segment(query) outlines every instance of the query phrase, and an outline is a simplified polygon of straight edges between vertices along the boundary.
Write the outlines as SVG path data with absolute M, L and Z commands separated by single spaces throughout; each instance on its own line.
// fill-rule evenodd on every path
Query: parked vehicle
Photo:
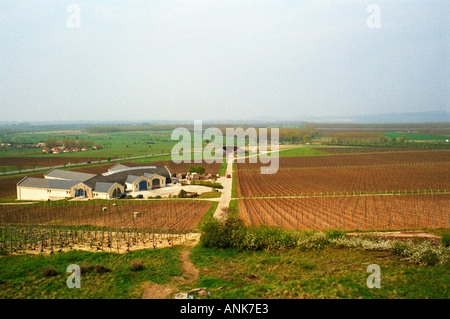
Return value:
M 231 178 L 231 175 L 230 174 L 226 174 L 228 175 L 225 177 L 230 178 Z
M 125 195 L 127 194 L 124 193 L 120 194 L 121 195 L 117 198 L 122 199 L 123 199 L 127 196 Z
M 134 197 L 131 195 L 126 195 L 125 199 L 131 199 Z
M 142 199 L 143 197 L 143 195 L 142 194 L 138 194 L 135 198 L 139 198 Z

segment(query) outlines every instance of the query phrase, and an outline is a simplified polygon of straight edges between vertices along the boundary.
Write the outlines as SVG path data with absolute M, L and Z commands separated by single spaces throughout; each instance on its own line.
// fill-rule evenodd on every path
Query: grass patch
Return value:
M 197 198 L 196 196 L 197 200 L 199 198 L 217 198 L 221 197 L 221 192 L 217 191 L 213 191 L 211 192 L 207 192 L 200 194 Z
M 218 174 L 220 175 L 218 176 L 222 176 L 226 174 L 227 165 L 227 161 L 226 158 L 224 158 L 220 169 L 219 170 Z
M 203 215 L 198 224 L 199 229 L 200 228 L 213 217 L 214 213 L 216 210 L 219 203 L 217 202 L 211 202 L 211 205 L 207 212 Z
M 139 298 L 142 294 L 142 286 L 144 282 L 154 282 L 163 285 L 176 276 L 180 276 L 182 272 L 179 246 L 174 248 L 135 251 L 124 254 L 117 254 L 113 253 L 74 251 L 49 255 L 19 255 L 0 257 L 0 299 L 13 298 L 30 299 L 39 298 L 113 298 Z M 80 289 L 69 289 L 66 284 L 67 279 L 70 274 L 66 272 L 70 264 L 78 264 L 82 269 Z M 138 265 L 133 269 L 131 265 L 141 262 L 142 268 Z
M 362 298 L 366 299 L 379 298 L 435 298 L 448 299 L 450 295 L 448 287 L 450 283 L 450 274 L 447 267 L 443 266 L 426 267 L 412 264 L 390 254 L 381 253 L 376 251 L 364 251 L 327 247 L 321 250 L 314 250 L 302 251 L 293 249 L 281 252 L 277 251 L 253 251 L 234 249 L 207 248 L 198 246 L 192 250 L 191 259 L 196 267 L 207 270 L 201 272 L 199 280 L 195 285 L 206 287 L 211 293 L 210 298 L 230 299 L 241 298 L 249 299 L 264 298 Z M 377 263 L 381 269 L 381 289 L 369 289 L 366 284 L 368 264 Z

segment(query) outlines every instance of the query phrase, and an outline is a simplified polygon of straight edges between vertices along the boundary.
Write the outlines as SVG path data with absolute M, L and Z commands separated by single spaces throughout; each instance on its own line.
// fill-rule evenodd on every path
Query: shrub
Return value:
M 220 221 L 216 218 L 212 218 L 203 225 L 202 230 L 202 234 L 200 240 L 200 244 L 206 247 L 228 248 L 237 247 L 240 245 L 239 241 L 244 240 L 243 236 L 245 232 L 245 228 L 241 221 L 237 218 L 230 217 L 224 222 Z
M 45 277 L 49 277 L 56 276 L 58 273 L 55 269 L 50 267 L 51 268 L 47 268 L 42 271 L 42 276 Z
M 191 185 L 196 185 L 205 186 L 209 187 L 222 189 L 223 188 L 222 184 L 218 183 L 219 182 L 214 182 L 199 180 L 192 180 L 191 183 Z
M 301 250 L 317 249 L 321 249 L 325 247 L 329 242 L 327 235 L 323 232 L 315 231 L 306 231 L 299 233 L 297 240 L 297 247 Z
M 110 269 L 100 264 L 96 265 L 94 269 L 94 273 L 101 274 L 101 273 L 105 273 L 110 271 Z
M 131 263 L 131 269 L 132 271 L 136 271 L 143 270 L 144 268 L 143 263 L 139 261 L 134 261 L 136 262 Z
M 333 239 L 345 237 L 346 233 L 345 231 L 339 230 L 329 230 L 325 232 L 327 236 L 329 239 Z
M 445 247 L 450 247 L 450 233 L 446 232 L 448 233 L 444 233 L 441 238 L 441 244 Z
M 94 267 L 93 265 L 81 265 L 80 268 L 80 273 L 83 274 L 93 271 Z
M 270 226 L 248 227 L 244 226 L 239 217 L 229 214 L 226 223 L 213 218 L 203 225 L 200 243 L 205 247 L 228 248 L 235 248 L 243 250 L 282 250 L 296 248 L 300 250 L 321 249 L 327 246 L 338 248 L 357 249 L 380 251 L 390 251 L 397 255 L 404 257 L 415 263 L 427 265 L 450 265 L 450 248 L 444 245 L 434 245 L 427 241 L 418 242 L 391 240 L 378 235 L 363 234 L 359 236 L 351 237 L 345 236 L 345 231 L 292 231 L 284 230 L 278 227 Z

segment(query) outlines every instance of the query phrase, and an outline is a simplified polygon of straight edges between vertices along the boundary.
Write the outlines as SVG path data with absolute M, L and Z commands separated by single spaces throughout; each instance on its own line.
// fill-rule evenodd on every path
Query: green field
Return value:
M 9 136 L 9 139 L 17 143 L 36 143 L 45 141 L 48 138 L 54 138 L 61 139 L 65 137 L 76 140 L 80 139 L 93 141 L 94 145 L 102 145 L 104 148 L 100 150 L 93 150 L 85 152 L 77 152 L 58 154 L 43 154 L 41 148 L 12 149 L 0 151 L 0 156 L 42 156 L 73 157 L 88 157 L 92 156 L 99 157 L 129 157 L 165 153 L 170 152 L 172 148 L 177 142 L 171 140 L 170 132 L 164 131 L 140 131 L 135 132 L 125 132 L 98 134 L 93 134 L 81 133 L 77 134 L 47 133 L 17 133 Z
M 317 149 L 313 146 L 299 146 L 301 147 L 296 147 L 291 149 L 281 150 L 280 149 L 279 156 L 282 157 L 288 157 L 303 156 L 322 155 L 326 155 L 328 154 L 324 152 Z
M 445 141 L 446 139 L 450 139 L 450 135 L 442 135 L 426 134 L 414 133 L 394 132 L 385 132 L 384 135 L 389 138 L 399 138 L 404 135 L 408 136 L 408 140 L 415 141 Z

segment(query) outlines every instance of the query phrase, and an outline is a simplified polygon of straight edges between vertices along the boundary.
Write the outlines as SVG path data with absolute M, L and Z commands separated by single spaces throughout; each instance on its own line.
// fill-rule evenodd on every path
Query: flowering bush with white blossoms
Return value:
M 302 231 L 296 231 L 284 230 L 278 227 L 247 227 L 237 218 L 229 218 L 225 223 L 214 219 L 204 225 L 202 231 L 201 244 L 206 247 L 232 248 L 236 248 L 244 250 L 276 250 L 297 249 L 302 250 L 321 249 L 329 246 L 337 248 L 359 249 L 381 251 L 390 251 L 409 260 L 414 263 L 429 265 L 450 265 L 450 247 L 442 243 L 438 245 L 434 245 L 428 241 L 422 241 L 418 242 L 388 239 L 379 235 L 363 234 L 351 237 L 347 236 L 345 231 L 334 230 L 332 231 L 314 231 L 310 230 Z
M 414 263 L 429 265 L 450 265 L 450 248 L 443 245 L 434 245 L 428 241 L 414 242 L 410 241 L 394 240 L 387 239 L 380 236 L 360 235 L 362 236 L 348 237 L 341 237 L 330 240 L 331 246 L 339 248 L 361 249 L 383 251 L 390 251 L 407 259 Z

